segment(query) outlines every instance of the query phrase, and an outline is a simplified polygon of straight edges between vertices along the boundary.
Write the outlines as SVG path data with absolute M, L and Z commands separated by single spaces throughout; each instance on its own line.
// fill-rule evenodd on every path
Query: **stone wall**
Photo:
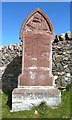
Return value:
M 64 87 L 71 82 L 71 70 L 72 72 L 71 62 L 72 46 L 72 32 L 71 34 L 69 33 L 65 33 L 67 34 L 62 34 L 59 36 L 56 35 L 56 37 L 53 43 L 52 49 L 53 53 L 52 60 L 52 71 L 55 81 L 56 85 L 58 88 L 62 87 L 62 88 Z M 0 89 L 1 87 L 1 81 L 2 83 L 2 88 L 5 93 L 11 91 L 15 88 L 17 87 L 18 81 L 18 76 L 21 72 L 22 64 L 22 43 L 18 44 L 14 44 L 6 46 L 0 46 L 0 55 L 1 53 L 0 57 L 1 61 L 0 59 Z
M 52 72 L 55 78 L 55 81 L 58 87 L 62 87 L 60 86 L 64 87 L 71 82 L 71 70 L 72 72 L 71 68 L 72 70 L 71 65 L 71 60 L 72 46 L 71 45 L 72 41 L 68 41 L 64 40 L 66 41 L 61 41 L 57 43 L 53 43 L 53 49 L 52 47 L 53 51 L 53 67 L 52 71 L 54 72 Z

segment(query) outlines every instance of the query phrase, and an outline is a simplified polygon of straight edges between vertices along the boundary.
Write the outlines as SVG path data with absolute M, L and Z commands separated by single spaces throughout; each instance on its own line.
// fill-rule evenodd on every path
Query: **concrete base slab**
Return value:
M 11 112 L 21 111 L 24 110 L 28 110 L 32 108 L 34 106 L 38 105 L 42 102 L 45 101 L 48 106 L 53 107 L 59 106 L 61 102 L 61 93 L 58 89 L 51 86 L 52 87 L 48 86 L 50 87 L 46 86 L 27 86 L 23 87 L 15 88 L 12 93 L 12 108 Z

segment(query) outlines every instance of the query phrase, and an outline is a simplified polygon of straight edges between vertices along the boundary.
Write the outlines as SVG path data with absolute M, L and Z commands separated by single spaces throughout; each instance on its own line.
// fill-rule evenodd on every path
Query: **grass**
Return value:
M 44 104 L 42 104 L 33 108 L 31 110 L 25 111 L 27 110 L 13 113 L 10 112 L 10 101 L 8 101 L 8 96 L 4 93 L 2 93 L 2 118 L 70 118 L 70 91 L 62 91 L 62 96 L 61 100 L 62 100 L 61 104 L 58 108 L 54 109 L 49 108 L 49 107 Z M 37 112 L 39 113 L 35 114 L 35 110 L 39 111 Z
M 0 92 L 0 120 L 2 117 L 2 94 Z

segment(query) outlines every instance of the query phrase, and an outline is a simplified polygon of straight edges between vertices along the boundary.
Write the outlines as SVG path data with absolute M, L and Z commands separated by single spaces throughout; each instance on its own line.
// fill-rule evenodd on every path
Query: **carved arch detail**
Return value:
M 43 11 L 38 8 L 32 12 L 26 19 L 22 25 L 20 32 L 20 38 L 22 41 L 24 33 L 31 31 L 30 32 L 32 31 L 33 32 L 39 32 L 37 33 L 42 32 L 48 34 L 52 34 L 53 36 L 54 32 L 53 27 L 51 22 L 47 16 L 43 13 Z

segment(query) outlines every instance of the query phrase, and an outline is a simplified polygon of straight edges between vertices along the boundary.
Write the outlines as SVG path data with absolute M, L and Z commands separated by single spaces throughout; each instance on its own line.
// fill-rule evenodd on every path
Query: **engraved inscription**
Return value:
M 30 77 L 31 79 L 35 79 L 36 77 L 36 73 L 35 73 L 31 71 L 30 72 Z

